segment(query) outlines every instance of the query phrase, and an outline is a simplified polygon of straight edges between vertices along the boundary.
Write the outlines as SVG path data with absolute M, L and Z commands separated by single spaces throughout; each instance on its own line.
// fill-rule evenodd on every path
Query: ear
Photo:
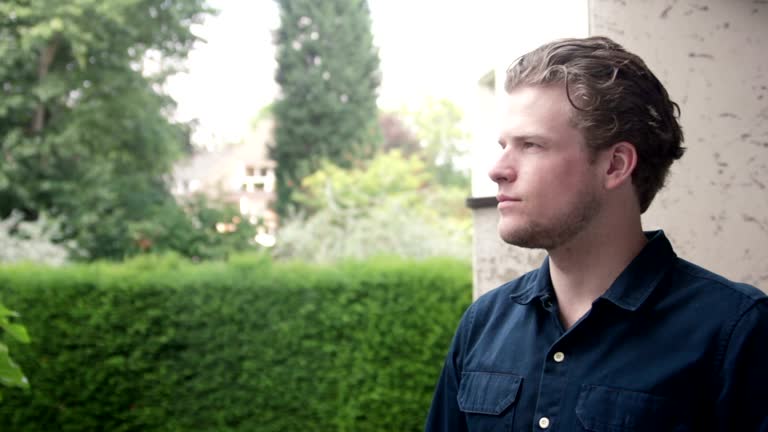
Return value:
M 628 182 L 631 182 L 631 176 L 637 164 L 637 153 L 634 145 L 626 141 L 622 141 L 605 150 L 606 164 L 606 168 L 604 176 L 604 186 L 608 189 L 615 189 Z

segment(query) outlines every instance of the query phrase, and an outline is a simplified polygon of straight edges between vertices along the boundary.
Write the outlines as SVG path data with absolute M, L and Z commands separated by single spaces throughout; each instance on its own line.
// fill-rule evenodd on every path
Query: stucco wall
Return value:
M 641 56 L 664 83 L 673 99 L 680 104 L 687 152 L 673 167 L 667 186 L 659 195 L 643 219 L 645 229 L 663 228 L 675 247 L 678 255 L 732 279 L 751 283 L 768 292 L 768 0 L 714 0 L 691 2 L 668 0 L 589 0 L 589 34 L 609 36 Z M 497 213 L 495 207 L 473 210 L 475 232 L 474 269 L 475 297 L 539 265 L 544 255 L 541 251 L 529 251 L 505 245 L 496 234 Z M 496 127 L 487 112 L 495 107 L 486 94 L 479 97 L 477 112 L 486 120 L 476 123 L 477 137 L 484 137 L 473 156 L 473 197 L 493 196 L 496 188 L 485 175 L 495 154 L 487 150 L 488 130 Z M 522 53 L 501 49 L 496 82 L 502 84 L 505 67 Z M 576 22 L 571 30 L 554 30 L 550 37 L 581 36 Z M 578 22 L 582 16 L 575 15 L 571 19 Z
M 673 167 L 667 185 L 644 217 L 645 228 L 663 228 L 672 241 L 678 255 L 732 279 L 748 282 L 768 291 L 768 3 L 764 0 L 714 0 L 693 2 L 669 0 L 624 1 L 590 0 L 590 34 L 609 36 L 641 56 L 666 86 L 672 98 L 680 104 L 687 152 Z

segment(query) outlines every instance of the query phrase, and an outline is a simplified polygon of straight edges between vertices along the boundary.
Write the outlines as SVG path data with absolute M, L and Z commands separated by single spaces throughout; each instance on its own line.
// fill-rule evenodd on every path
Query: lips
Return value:
M 500 210 L 511 208 L 516 208 L 522 201 L 520 198 L 508 196 L 506 195 L 500 194 L 496 197 L 498 202 L 497 207 Z
M 500 194 L 496 196 L 498 203 L 509 202 L 518 202 L 522 201 L 520 198 L 512 197 L 506 195 Z

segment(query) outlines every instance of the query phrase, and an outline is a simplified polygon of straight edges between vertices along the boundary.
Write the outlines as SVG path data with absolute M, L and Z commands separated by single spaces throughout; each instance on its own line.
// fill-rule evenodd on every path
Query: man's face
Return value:
M 515 89 L 507 95 L 499 143 L 502 149 L 499 158 L 489 173 L 492 180 L 498 184 L 499 234 L 504 241 L 517 246 L 552 250 L 565 244 L 587 228 L 601 209 L 601 188 L 597 166 L 592 162 L 581 132 L 573 127 L 570 121 L 572 110 L 562 86 L 529 86 Z

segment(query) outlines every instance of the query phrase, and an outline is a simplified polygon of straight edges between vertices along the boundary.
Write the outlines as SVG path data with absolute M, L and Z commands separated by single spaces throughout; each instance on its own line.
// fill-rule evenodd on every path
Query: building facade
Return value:
M 258 124 L 248 136 L 240 143 L 230 145 L 218 150 L 210 151 L 202 151 L 179 163 L 173 168 L 171 192 L 180 200 L 201 193 L 211 198 L 237 205 L 243 218 L 253 224 L 259 225 L 256 241 L 264 246 L 273 246 L 275 239 L 275 232 L 278 222 L 277 216 L 270 208 L 270 204 L 275 198 L 275 162 L 269 159 L 269 147 L 272 141 L 273 131 L 273 122 L 268 119 Z M 230 221 L 222 221 L 216 228 L 222 232 L 235 229 Z

